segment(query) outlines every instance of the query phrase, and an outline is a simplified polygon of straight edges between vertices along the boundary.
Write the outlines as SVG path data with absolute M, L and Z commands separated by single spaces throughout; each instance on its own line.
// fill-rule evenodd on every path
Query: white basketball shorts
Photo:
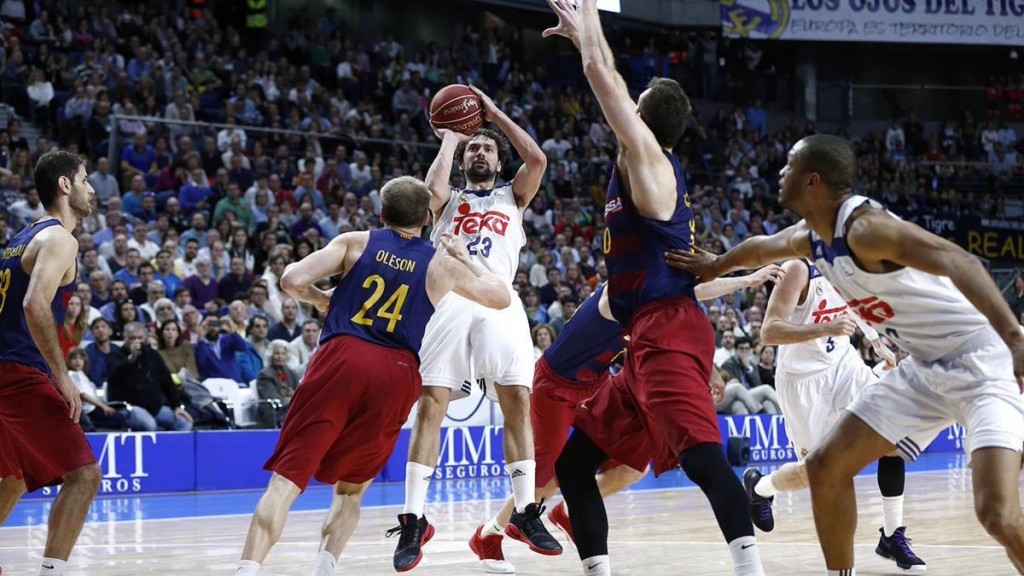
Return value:
M 842 413 L 865 388 L 877 382 L 878 378 L 864 362 L 852 346 L 847 346 L 846 351 L 831 368 L 813 375 L 791 380 L 785 376 L 784 370 L 779 370 L 776 379 L 776 389 L 784 419 L 787 433 L 798 458 L 802 460 L 823 441 L 827 433 L 838 420 Z
M 969 455 L 979 448 L 998 447 L 1021 451 L 1024 444 L 1024 402 L 1013 373 L 1012 355 L 992 327 L 977 331 L 954 351 L 933 362 L 923 362 L 911 357 L 905 360 L 876 384 L 863 391 L 848 409 L 895 446 L 900 456 L 909 461 L 914 461 L 940 432 L 955 422 L 965 427 L 965 452 Z
M 520 300 L 510 285 L 512 296 L 511 306 L 501 310 L 489 309 L 452 293 L 447 294 L 438 305 L 426 328 L 420 352 L 420 370 L 424 386 L 446 387 L 452 389 L 452 401 L 469 395 L 468 385 L 482 378 L 487 382 L 487 396 L 492 400 L 497 400 L 493 384 L 508 386 L 524 386 L 531 390 L 534 374 L 534 358 L 532 340 L 526 313 Z

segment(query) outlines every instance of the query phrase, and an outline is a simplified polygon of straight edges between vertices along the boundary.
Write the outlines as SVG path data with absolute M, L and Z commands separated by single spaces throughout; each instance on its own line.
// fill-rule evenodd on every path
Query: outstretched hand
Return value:
M 785 276 L 785 272 L 782 267 L 776 264 L 771 264 L 760 269 L 748 276 L 751 288 L 760 286 L 768 282 L 779 285 Z
M 441 243 L 442 245 L 449 255 L 462 262 L 469 261 L 470 257 L 466 244 L 458 237 L 447 233 L 442 235 Z
M 569 0 L 547 0 L 549 5 L 558 17 L 559 21 L 557 26 L 546 29 L 542 32 L 542 37 L 546 38 L 550 36 L 562 36 L 569 39 L 578 47 L 581 24 L 581 19 L 576 2 Z
M 694 246 L 692 252 L 679 249 L 674 249 L 665 253 L 665 259 L 668 265 L 674 268 L 688 272 L 698 277 L 703 281 L 709 281 L 719 277 L 721 273 L 717 268 L 719 257 L 712 253 Z

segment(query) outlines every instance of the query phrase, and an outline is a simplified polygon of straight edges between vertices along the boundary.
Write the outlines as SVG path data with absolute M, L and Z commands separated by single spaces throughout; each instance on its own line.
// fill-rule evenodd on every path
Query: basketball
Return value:
M 483 123 L 482 105 L 478 97 L 469 87 L 459 84 L 455 84 L 444 87 L 431 100 L 429 117 L 431 125 L 436 129 L 446 129 L 470 135 L 476 132 Z

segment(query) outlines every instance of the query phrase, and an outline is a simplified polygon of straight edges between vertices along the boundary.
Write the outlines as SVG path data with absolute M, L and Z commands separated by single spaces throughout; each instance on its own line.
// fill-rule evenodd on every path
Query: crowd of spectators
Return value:
M 467 26 L 459 39 L 405 46 L 390 32 L 365 42 L 331 12 L 292 20 L 257 45 L 205 12 L 175 11 L 156 3 L 115 4 L 88 0 L 3 0 L 0 75 L 4 99 L 17 111 L 0 136 L 0 245 L 43 212 L 32 181 L 34 160 L 54 145 L 81 153 L 90 160 L 90 181 L 97 192 L 93 214 L 79 224 L 81 278 L 60 337 L 95 422 L 144 429 L 188 429 L 193 420 L 209 418 L 191 381 L 227 380 L 258 389 L 261 424 L 275 426 L 317 345 L 321 318 L 279 290 L 284 266 L 315 251 L 339 233 L 380 227 L 380 186 L 400 174 L 424 177 L 437 148 L 423 111 L 438 88 L 451 83 L 478 84 L 539 143 L 550 159 L 541 192 L 523 216 L 528 238 L 514 282 L 530 320 L 538 353 L 549 345 L 578 306 L 608 276 L 602 253 L 604 195 L 616 141 L 581 78 L 554 77 L 523 61 L 520 30 Z M 752 235 L 774 233 L 797 219 L 777 204 L 777 174 L 792 143 L 816 127 L 800 122 L 771 133 L 763 101 L 757 99 L 696 116 L 678 150 L 697 217 L 697 236 L 704 247 L 718 253 Z M 984 178 L 1020 172 L 1021 141 L 1005 124 L 981 124 L 968 116 L 929 135 L 912 116 L 899 120 L 887 133 L 859 139 L 859 188 L 903 211 L 934 210 L 996 216 L 1003 210 L 993 182 L 965 194 L 957 193 L 964 178 L 984 169 L 956 165 L 961 161 L 988 161 L 998 166 Z M 763 79 L 774 72 L 755 44 L 674 32 L 635 46 L 627 34 L 615 40 L 629 83 L 640 89 L 653 74 L 672 74 L 692 92 L 710 98 L 729 98 L 735 90 L 771 98 Z M 768 291 L 763 287 L 727 295 L 706 306 L 720 344 L 716 360 L 728 380 L 750 389 L 773 385 L 774 348 L 761 345 L 759 331 Z M 721 406 L 725 411 L 777 411 L 777 402 L 758 397 L 759 405 Z M 33 122 L 43 134 L 30 145 L 19 116 Z M 510 178 L 517 162 L 508 158 L 502 174 Z M 866 360 L 874 360 L 870 346 L 858 344 Z

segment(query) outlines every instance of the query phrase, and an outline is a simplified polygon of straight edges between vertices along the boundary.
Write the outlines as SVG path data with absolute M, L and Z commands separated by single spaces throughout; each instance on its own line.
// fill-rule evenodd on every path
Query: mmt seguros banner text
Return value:
M 998 45 L 1024 45 L 1024 0 L 720 0 L 721 20 L 724 34 L 735 37 L 811 41 L 850 41 Z

